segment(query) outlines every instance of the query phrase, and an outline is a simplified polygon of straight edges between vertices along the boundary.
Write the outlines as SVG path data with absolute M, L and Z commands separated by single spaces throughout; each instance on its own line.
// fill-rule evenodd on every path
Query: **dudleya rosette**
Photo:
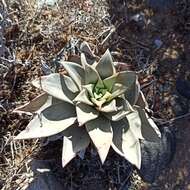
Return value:
M 84 53 L 81 53 L 80 63 L 64 61 L 59 61 L 68 74 L 53 73 L 36 80 L 31 83 L 36 87 L 41 89 L 45 92 L 30 102 L 25 105 L 18 108 L 14 111 L 29 113 L 35 113 L 33 118 L 29 123 L 25 130 L 18 135 L 15 139 L 27 139 L 53 136 L 61 133 L 63 136 L 62 162 L 63 167 L 81 151 L 86 149 L 91 141 L 95 146 L 103 164 L 111 147 L 120 155 L 138 168 L 141 166 L 141 155 L 140 140 L 145 139 L 149 141 L 158 141 L 160 137 L 160 132 L 153 120 L 147 115 L 146 110 L 148 105 L 140 88 L 138 80 L 137 73 L 133 71 L 123 71 L 117 72 L 109 50 L 108 49 L 99 60 L 89 64 Z M 88 51 L 91 51 L 87 43 Z

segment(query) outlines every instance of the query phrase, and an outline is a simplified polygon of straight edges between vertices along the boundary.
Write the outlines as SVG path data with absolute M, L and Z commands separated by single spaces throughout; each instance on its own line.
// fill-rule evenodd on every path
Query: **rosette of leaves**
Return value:
M 155 141 L 159 140 L 160 136 L 159 130 L 153 121 L 146 113 L 147 103 L 141 91 L 136 72 L 130 71 L 125 71 L 117 72 L 109 50 L 107 50 L 103 56 L 92 64 L 89 64 L 84 53 L 82 53 L 80 63 L 69 62 L 65 61 L 60 61 L 67 72 L 67 74 L 54 73 L 46 76 L 43 76 L 32 83 L 35 87 L 42 89 L 45 92 L 27 104 L 16 109 L 17 112 L 34 113 L 34 117 L 29 123 L 25 130 L 18 135 L 15 139 L 23 139 L 47 137 L 62 133 L 63 138 L 62 163 L 63 167 L 81 151 L 87 148 L 90 142 L 93 142 L 97 150 L 103 164 L 111 147 L 118 153 L 138 168 L 141 166 L 141 157 L 140 140 L 145 139 L 151 141 Z

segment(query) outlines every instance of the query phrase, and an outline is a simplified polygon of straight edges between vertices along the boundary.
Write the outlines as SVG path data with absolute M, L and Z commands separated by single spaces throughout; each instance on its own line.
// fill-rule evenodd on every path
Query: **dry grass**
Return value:
M 1 63 L 6 70 L 2 69 L 0 74 L 1 80 L 0 84 L 1 88 L 0 99 L 1 103 L 0 118 L 1 127 L 0 134 L 0 174 L 1 178 L 0 183 L 4 190 L 17 189 L 22 189 L 28 180 L 28 164 L 31 160 L 35 152 L 39 150 L 39 141 L 14 141 L 13 137 L 26 126 L 30 118 L 26 116 L 21 116 L 12 112 L 15 107 L 34 98 L 39 93 L 30 84 L 31 79 L 46 73 L 50 69 L 55 70 L 57 67 L 55 58 L 57 59 L 65 57 L 66 60 L 71 55 L 78 54 L 78 47 L 81 40 L 86 40 L 96 45 L 100 42 L 95 37 L 108 26 L 104 26 L 103 19 L 106 15 L 106 5 L 104 1 L 99 2 L 95 0 L 93 4 L 89 4 L 90 1 L 65 1 L 53 7 L 44 6 L 40 9 L 36 7 L 35 1 L 9 1 L 2 6 L 7 15 L 4 15 L 4 19 L 8 18 L 11 19 L 10 25 L 5 28 L 3 34 L 6 39 L 6 45 L 9 51 L 9 55 L 4 54 Z
M 189 31 L 188 24 L 184 20 L 187 9 L 181 9 L 175 14 L 164 15 L 154 14 L 141 5 L 134 7 L 134 5 L 129 6 L 129 12 L 134 13 L 142 10 L 148 20 L 154 15 L 155 26 L 148 25 L 142 30 L 137 26 L 130 22 L 126 22 L 125 17 L 129 17 L 124 4 L 114 6 L 113 1 L 99 0 L 66 0 L 53 7 L 44 6 L 40 9 L 36 7 L 35 1 L 25 0 L 21 1 L 8 0 L 6 9 L 4 8 L 4 18 L 9 18 L 12 22 L 7 22 L 2 33 L 6 40 L 5 45 L 8 51 L 1 56 L 0 63 L 0 175 L 0 186 L 3 190 L 26 189 L 27 185 L 34 177 L 30 169 L 30 161 L 35 157 L 39 158 L 39 151 L 44 149 L 40 147 L 40 142 L 37 140 L 23 141 L 14 141 L 13 137 L 26 127 L 27 123 L 31 118 L 25 115 L 19 115 L 12 112 L 15 107 L 28 101 L 34 98 L 39 92 L 30 85 L 30 81 L 35 78 L 52 71 L 62 71 L 57 64 L 56 60 L 62 58 L 68 59 L 75 55 L 79 55 L 79 44 L 84 40 L 89 42 L 96 54 L 101 55 L 109 46 L 116 61 L 127 62 L 127 66 L 140 72 L 140 81 L 150 105 L 154 112 L 154 116 L 159 117 L 163 122 L 176 116 L 174 107 L 176 94 L 175 93 L 175 80 L 180 72 L 184 72 L 187 78 L 190 76 L 187 64 L 182 64 L 183 60 L 179 57 L 184 54 L 187 56 L 187 61 L 190 60 L 187 53 L 188 45 L 188 41 L 185 34 L 175 31 L 175 27 L 179 26 L 183 28 L 183 32 Z M 83 179 L 78 173 L 85 175 L 86 184 L 91 181 L 90 174 L 85 169 L 86 165 L 92 169 L 97 180 L 102 176 L 103 182 L 107 188 L 114 189 L 122 189 L 129 180 L 129 174 L 125 171 L 130 169 L 124 161 L 117 163 L 119 159 L 114 161 L 111 154 L 110 159 L 103 169 L 99 164 L 97 157 L 91 158 L 87 157 L 83 165 L 75 169 L 77 172 L 73 171 L 79 161 L 79 158 L 66 168 L 62 175 L 65 177 L 67 172 L 73 173 L 74 178 Z M 132 179 L 134 188 L 139 189 L 141 182 L 137 175 L 133 174 Z M 154 45 L 154 41 L 158 37 L 166 44 L 162 47 L 157 49 Z M 41 159 L 45 159 L 49 156 L 52 157 L 58 149 L 54 149 L 55 152 L 48 152 L 40 153 Z M 165 22 L 166 27 L 161 27 L 160 22 L 167 16 Z M 72 182 L 76 190 L 79 187 L 78 180 Z M 67 182 L 67 189 L 72 186 L 68 181 L 72 179 L 69 176 Z M 89 159 L 94 160 L 94 165 L 89 163 Z M 111 163 L 112 167 L 113 173 L 109 170 Z M 181 3 L 180 6 L 188 6 Z M 81 167 L 85 170 L 80 172 Z

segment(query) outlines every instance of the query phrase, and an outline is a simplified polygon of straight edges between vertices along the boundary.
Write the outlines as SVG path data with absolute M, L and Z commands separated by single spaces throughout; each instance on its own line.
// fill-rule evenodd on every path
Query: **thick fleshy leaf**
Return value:
M 116 101 L 114 98 L 113 100 L 103 105 L 100 110 L 102 112 L 113 112 L 118 111 L 118 109 L 116 105 Z
M 91 98 L 91 100 L 94 104 L 95 105 L 97 110 L 100 110 L 102 106 L 106 101 L 105 99 L 99 100 L 98 100 L 95 98 Z
M 80 47 L 81 52 L 85 54 L 88 64 L 93 65 L 96 61 L 96 57 L 98 57 L 94 54 L 89 45 L 87 42 L 83 42 Z
M 118 73 L 116 73 L 110 77 L 107 78 L 103 80 L 103 82 L 105 86 L 108 90 L 110 92 L 111 92 L 114 85 L 117 79 Z
M 128 90 L 124 85 L 117 83 L 115 84 L 114 85 L 112 91 L 112 98 L 115 98 L 123 94 Z
M 90 142 L 90 138 L 85 128 L 76 126 L 78 125 L 73 125 L 64 131 L 63 132 L 64 135 L 63 140 L 62 158 L 62 166 L 65 167 L 70 160 L 72 160 L 77 154 L 78 153 L 83 150 L 87 148 Z
M 134 111 L 126 115 L 126 117 L 128 121 L 129 126 L 131 130 L 136 137 L 136 138 L 140 139 L 144 139 L 142 135 L 141 126 L 142 125 L 140 116 L 138 111 L 136 110 L 134 110 Z
M 86 55 L 93 57 L 95 57 L 95 56 L 88 43 L 84 41 L 84 42 L 81 43 L 80 48 L 81 52 L 85 54 Z
M 41 94 L 29 102 L 24 105 L 21 106 L 16 108 L 14 111 L 14 112 L 21 113 L 27 113 L 31 114 L 35 112 L 39 112 L 37 111 L 40 110 L 40 109 L 48 100 L 49 104 L 50 105 L 51 105 L 51 101 L 52 97 L 45 93 L 44 93 L 42 94 Z
M 15 109 L 13 112 L 20 113 L 25 113 L 31 115 L 34 113 L 40 114 L 40 113 L 48 107 L 54 104 L 58 104 L 62 102 L 62 100 L 60 100 L 45 93 L 44 93 L 40 95 L 35 98 L 28 103 Z M 46 98 L 46 102 L 45 100 Z
M 84 70 L 85 70 L 86 65 L 88 65 L 86 58 L 84 53 L 81 53 L 81 59 L 80 57 L 81 63 L 81 64 Z
M 154 119 L 152 119 L 149 117 L 148 117 L 147 113 L 146 115 L 148 119 L 149 124 L 150 124 L 157 134 L 158 137 L 161 138 L 161 133 L 159 129 L 153 120 Z
M 141 120 L 141 125 L 142 135 L 147 141 L 151 141 L 156 142 L 160 141 L 160 139 L 161 135 L 159 130 L 158 128 L 152 119 L 146 114 L 145 110 L 141 109 L 141 108 L 136 106 L 135 108 L 137 109 Z
M 116 122 L 112 122 L 113 133 L 113 137 L 112 148 L 119 154 L 127 159 L 127 160 L 138 168 L 140 169 L 141 165 L 141 154 L 140 143 L 138 139 L 135 136 L 129 127 L 128 123 L 127 123 L 126 119 Z
M 80 127 L 81 126 L 83 125 L 87 122 L 91 120 L 93 120 L 97 118 L 99 114 L 99 112 L 93 107 L 89 105 L 83 103 L 79 103 L 76 105 L 77 119 Z
M 111 76 L 116 72 L 115 69 L 113 62 L 112 57 L 109 50 L 107 50 L 101 58 L 96 66 L 96 70 L 97 70 L 101 78 L 102 79 L 103 79 L 107 78 Z
M 83 88 L 87 90 L 90 96 L 90 97 L 94 97 L 93 93 L 94 85 L 95 84 L 87 84 L 89 85 L 84 85 Z
M 47 93 L 57 98 L 70 103 L 73 104 L 72 100 L 75 98 L 76 94 L 78 91 L 77 87 L 71 78 L 67 76 L 58 74 L 59 73 L 55 73 L 53 74 L 49 74 L 51 75 L 41 77 L 41 78 L 34 81 L 32 83 L 35 87 L 40 88 L 46 92 Z
M 136 72 L 132 71 L 121 71 L 123 72 L 119 72 L 117 79 L 117 81 L 115 82 L 122 84 L 128 88 L 129 88 L 133 85 L 134 85 L 135 82 L 137 78 L 137 76 Z
M 62 100 L 56 98 L 51 96 L 52 98 L 51 104 L 54 105 L 55 104 L 59 104 L 63 102 Z
M 127 89 L 126 93 L 125 91 L 125 96 L 126 98 L 132 106 L 135 105 L 138 99 L 140 90 L 140 85 L 137 79 L 135 82 L 131 87 L 132 88 Z
M 57 134 L 61 132 L 76 122 L 76 116 L 75 107 L 68 103 L 64 102 L 60 103 L 62 104 L 56 104 L 49 107 L 42 111 L 40 115 L 36 115 L 30 122 L 24 131 L 23 131 L 15 138 L 18 139 L 23 139 L 36 138 L 45 137 Z
M 70 62 L 62 61 L 60 62 L 64 67 L 66 71 L 67 71 L 69 75 L 77 85 L 80 90 L 82 89 L 81 85 L 84 84 L 84 70 L 81 65 L 80 65 L 76 63 Z
M 128 101 L 121 98 L 117 98 L 116 101 L 116 103 L 117 111 L 110 112 L 104 113 L 103 113 L 109 120 L 116 121 L 120 120 L 125 117 L 126 117 L 126 115 L 135 110 L 131 107 L 131 106 Z
M 84 54 L 81 54 L 81 62 L 85 71 L 85 84 L 93 84 L 97 83 L 98 79 L 100 78 L 98 73 L 93 66 L 88 64 L 87 62 Z
M 87 89 L 83 89 L 75 98 L 73 101 L 73 102 L 77 102 L 82 103 L 93 106 L 93 104 L 89 99 L 89 95 Z
M 67 137 L 63 137 L 63 141 L 62 156 L 62 167 L 65 167 L 76 155 L 76 154 L 73 150 L 73 145 L 72 141 L 68 138 Z
M 147 108 L 148 108 L 148 104 L 146 100 L 142 91 L 140 91 L 138 99 L 136 103 L 134 103 L 138 106 L 139 106 L 144 109 Z
M 115 151 L 116 152 L 120 155 L 124 157 L 125 156 L 123 150 L 122 146 L 123 140 L 123 136 L 122 138 L 124 131 L 125 133 L 128 129 L 129 131 L 129 125 L 127 125 L 124 119 L 122 119 L 118 121 L 112 121 L 111 124 L 113 132 L 113 136 L 112 145 L 111 145 L 112 147 Z
M 112 128 L 109 120 L 103 116 L 101 116 L 94 120 L 92 120 L 86 123 L 86 128 L 93 142 L 96 147 L 99 154 L 100 158 L 103 164 L 105 160 L 109 151 L 112 141 L 113 135 Z
M 119 83 L 123 85 L 127 88 L 127 91 L 125 93 L 126 98 L 132 106 L 133 105 L 136 103 L 136 102 L 138 98 L 140 90 L 140 86 L 138 81 L 138 77 L 136 73 L 132 71 L 123 71 L 121 72 L 120 72 L 117 78 L 117 83 Z
M 120 111 L 110 112 L 112 113 L 108 112 L 110 113 L 104 113 L 105 117 L 107 117 L 109 120 L 114 121 L 118 121 L 124 118 L 125 118 L 128 113 L 127 111 L 121 110 Z
M 99 78 L 99 79 L 95 85 L 95 89 L 98 88 L 105 88 L 105 86 L 102 80 L 102 79 Z

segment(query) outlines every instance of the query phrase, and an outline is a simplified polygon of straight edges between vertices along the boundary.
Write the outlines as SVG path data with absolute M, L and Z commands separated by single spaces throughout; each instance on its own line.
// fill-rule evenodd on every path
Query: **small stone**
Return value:
M 156 39 L 154 42 L 154 44 L 155 44 L 157 48 L 162 48 L 160 47 L 164 44 L 163 43 L 160 39 Z

